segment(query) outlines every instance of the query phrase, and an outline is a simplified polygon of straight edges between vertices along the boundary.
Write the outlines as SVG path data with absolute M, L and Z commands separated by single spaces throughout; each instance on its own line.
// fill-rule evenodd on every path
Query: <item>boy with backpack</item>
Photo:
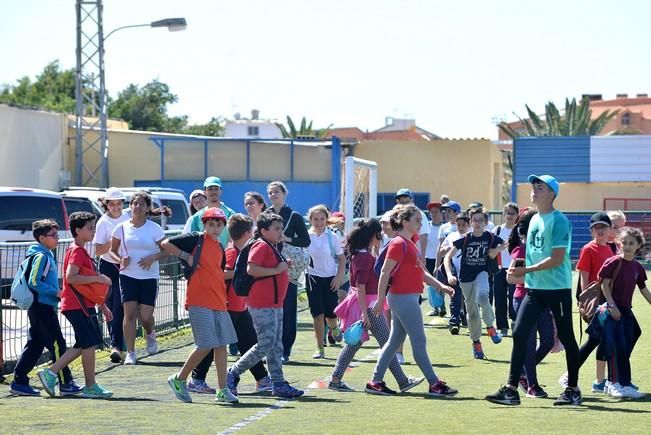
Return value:
M 107 390 L 95 381 L 95 366 L 96 348 L 103 345 L 103 341 L 95 307 L 95 303 L 83 296 L 78 289 L 82 287 L 101 286 L 105 291 L 105 296 L 112 281 L 107 276 L 98 274 L 94 261 L 85 249 L 86 244 L 92 242 L 95 232 L 95 215 L 89 212 L 75 212 L 69 215 L 69 225 L 74 241 L 65 253 L 63 269 L 64 270 L 63 289 L 61 296 L 61 311 L 72 326 L 75 336 L 75 344 L 73 348 L 69 349 L 51 366 L 38 371 L 38 376 L 48 394 L 53 397 L 55 393 L 55 388 L 59 381 L 56 374 L 71 362 L 81 356 L 85 380 L 85 385 L 80 393 L 82 397 L 98 399 L 104 399 L 112 397 L 113 393 Z M 107 323 L 112 320 L 112 313 L 103 302 L 99 307 Z
M 228 372 L 227 386 L 231 392 L 236 392 L 241 374 L 253 367 L 266 356 L 268 367 L 272 382 L 272 396 L 284 398 L 296 398 L 302 396 L 304 392 L 293 387 L 285 380 L 282 369 L 283 345 L 282 341 L 283 305 L 289 282 L 288 271 L 289 265 L 275 247 L 283 238 L 283 218 L 275 213 L 261 213 L 257 219 L 254 239 L 245 245 L 237 258 L 233 279 L 233 286 L 238 295 L 245 296 L 257 335 L 258 342 L 246 352 L 231 367 Z
M 487 333 L 495 344 L 501 343 L 502 338 L 494 326 L 495 316 L 489 300 L 489 261 L 494 259 L 505 247 L 501 238 L 485 230 L 488 219 L 487 213 L 482 209 L 475 209 L 470 212 L 471 231 L 463 237 L 454 241 L 452 247 L 445 257 L 445 266 L 448 282 L 452 287 L 459 283 L 465 299 L 474 358 L 479 359 L 485 359 L 480 340 L 482 333 L 481 323 L 482 317 L 487 329 Z M 458 250 L 462 252 L 458 279 L 452 272 L 452 259 Z M 479 308 L 482 312 L 480 317 Z
M 180 372 L 168 378 L 168 384 L 178 399 L 191 404 L 192 399 L 188 392 L 186 380 L 192 371 L 210 352 L 214 353 L 219 388 L 216 395 L 216 402 L 236 403 L 240 401 L 226 386 L 227 355 L 226 346 L 238 340 L 231 320 L 227 312 L 227 300 L 224 278 L 225 253 L 220 241 L 220 236 L 226 225 L 226 217 L 223 211 L 216 207 L 209 207 L 201 217 L 205 232 L 184 234 L 167 239 L 161 243 L 161 247 L 170 254 L 178 256 L 184 263 L 185 269 L 184 275 L 188 281 L 185 306 L 189 313 L 190 322 L 196 347 L 189 355 Z
M 28 287 L 34 295 L 34 300 L 27 310 L 29 322 L 29 338 L 17 363 L 14 372 L 14 378 L 10 387 L 13 394 L 24 396 L 40 396 L 40 392 L 29 384 L 28 373 L 34 368 L 45 348 L 49 351 L 53 364 L 65 352 L 67 348 L 57 316 L 57 309 L 61 292 L 59 288 L 57 265 L 52 250 L 56 248 L 58 241 L 58 225 L 54 220 L 45 219 L 32 222 L 33 237 L 38 242 L 28 248 L 27 269 L 19 269 L 25 276 Z M 75 395 L 81 392 L 81 387 L 75 383 L 70 370 L 66 364 L 57 375 L 59 379 L 61 395 Z

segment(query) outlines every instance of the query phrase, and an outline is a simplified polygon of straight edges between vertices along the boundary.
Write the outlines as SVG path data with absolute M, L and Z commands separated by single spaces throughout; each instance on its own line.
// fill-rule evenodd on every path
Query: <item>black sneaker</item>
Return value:
M 517 390 L 507 386 L 502 386 L 498 391 L 490 395 L 485 396 L 485 399 L 493 403 L 501 404 L 506 405 L 520 405 L 520 399 L 519 394 Z
M 539 385 L 538 384 L 534 384 L 528 388 L 526 395 L 530 398 L 546 398 L 548 397 L 548 393 Z
M 449 331 L 451 335 L 458 335 L 460 330 L 460 329 L 459 325 L 450 325 L 449 327 Z
M 365 392 L 370 394 L 381 395 L 397 395 L 396 391 L 390 389 L 386 386 L 385 382 L 370 382 L 366 384 Z
M 444 306 L 440 308 L 439 313 L 438 312 L 439 317 L 445 317 L 447 313 L 445 306 Z
M 582 398 L 580 390 L 578 388 L 574 388 L 568 387 L 561 394 L 558 399 L 554 401 L 554 406 L 562 406 L 566 405 L 577 406 L 582 403 Z

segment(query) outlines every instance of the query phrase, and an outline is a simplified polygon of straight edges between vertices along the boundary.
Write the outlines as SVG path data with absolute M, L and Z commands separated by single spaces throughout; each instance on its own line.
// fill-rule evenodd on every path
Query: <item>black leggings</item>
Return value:
M 238 339 L 237 345 L 241 356 L 244 355 L 247 351 L 257 343 L 257 337 L 250 314 L 247 310 L 241 312 L 229 311 L 230 316 Z M 205 381 L 209 369 L 213 361 L 213 352 L 210 352 L 193 371 L 193 378 Z M 268 375 L 267 371 L 261 360 L 249 370 L 257 381 Z
M 559 339 L 565 348 L 566 361 L 568 374 L 568 387 L 577 387 L 578 382 L 579 360 L 578 346 L 574 334 L 572 320 L 572 309 L 573 301 L 570 289 L 554 290 L 546 290 L 528 289 L 528 293 L 523 300 L 518 313 L 513 334 L 513 345 L 508 385 L 517 386 L 526 356 L 528 338 L 540 315 L 548 307 L 551 311 L 555 320 Z

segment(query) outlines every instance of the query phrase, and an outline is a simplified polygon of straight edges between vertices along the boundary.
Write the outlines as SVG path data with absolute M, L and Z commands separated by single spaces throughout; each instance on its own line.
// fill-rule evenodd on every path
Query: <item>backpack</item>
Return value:
M 391 244 L 391 241 L 385 245 L 381 250 L 376 260 L 374 265 L 374 269 L 378 277 L 380 276 L 382 268 L 384 264 L 389 245 Z M 391 272 L 389 280 L 389 285 L 392 278 L 395 274 L 399 268 L 402 258 Z M 401 244 L 403 248 L 403 259 L 406 254 L 406 242 L 403 241 Z
M 195 247 L 192 253 L 193 261 L 191 266 L 184 260 L 180 259 L 180 263 L 182 267 L 182 271 L 184 276 L 187 281 L 189 281 L 192 275 L 197 268 L 198 267 L 201 254 L 205 237 L 205 234 L 201 234 Z M 224 270 L 226 264 L 226 260 L 224 248 L 218 240 L 218 242 L 222 251 L 222 260 L 221 269 Z
M 260 240 L 270 246 L 279 262 L 285 262 L 284 258 L 274 246 L 260 238 L 254 238 L 249 240 L 239 253 L 236 260 L 232 281 L 233 289 L 237 295 L 245 297 L 249 295 L 253 283 L 260 280 L 268 278 L 272 278 L 274 282 L 274 303 L 278 303 L 278 292 L 276 275 L 256 278 L 248 274 L 247 270 L 249 257 L 249 253 L 253 244 Z
M 597 311 L 597 307 L 605 301 L 602 288 L 602 280 L 594 281 L 589 284 L 586 289 L 579 293 L 578 297 L 579 313 L 581 317 L 586 323 L 590 323 Z M 613 285 L 622 265 L 622 260 L 620 259 L 615 267 L 611 281 L 611 286 Z
M 26 310 L 30 308 L 35 299 L 35 290 L 29 287 L 29 276 L 31 273 L 33 263 L 35 256 L 39 253 L 35 253 L 25 258 L 18 269 L 12 283 L 10 297 L 13 302 L 17 305 L 19 309 Z M 44 274 L 47 275 L 46 270 L 50 269 L 46 266 L 44 269 Z

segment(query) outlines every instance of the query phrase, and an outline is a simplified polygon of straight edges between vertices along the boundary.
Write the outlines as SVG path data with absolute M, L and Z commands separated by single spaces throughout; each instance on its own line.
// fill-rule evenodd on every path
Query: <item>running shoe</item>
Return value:
M 449 331 L 451 335 L 458 335 L 460 330 L 460 326 L 458 325 L 450 325 L 449 327 Z
M 111 352 L 110 357 L 110 361 L 113 363 L 117 363 L 115 364 L 122 362 L 122 355 L 120 349 L 114 347 Z
M 407 392 L 418 385 L 422 383 L 425 379 L 424 377 L 417 378 L 412 376 L 407 376 L 408 382 L 404 385 L 399 388 L 401 393 Z
M 487 333 L 490 337 L 494 344 L 500 344 L 502 340 L 502 336 L 496 331 L 495 327 L 492 326 L 487 328 Z
M 324 359 L 325 357 L 325 353 L 323 348 L 319 348 L 312 356 L 313 359 Z
M 256 383 L 256 387 L 255 391 L 256 393 L 272 391 L 273 387 L 273 384 L 270 377 L 266 376 L 255 382 Z
M 439 314 L 439 309 L 437 309 L 435 308 L 428 312 L 428 316 L 438 316 Z
M 235 396 L 237 396 L 237 387 L 240 381 L 240 377 L 232 372 L 232 368 L 228 370 L 227 375 L 226 386 L 231 393 Z
M 336 382 L 330 381 L 328 385 L 328 389 L 335 391 L 342 392 L 354 392 L 355 390 L 342 381 Z
M 445 317 L 447 313 L 445 306 L 444 306 L 439 309 L 438 317 Z
M 123 363 L 125 365 L 135 365 L 137 362 L 137 358 L 135 350 L 134 352 L 127 352 L 126 356 Z
M 92 399 L 107 399 L 113 396 L 113 392 L 107 390 L 100 385 L 96 383 L 91 387 L 84 387 L 81 392 L 80 397 Z
M 48 394 L 53 398 L 56 394 L 55 388 L 59 381 L 57 375 L 48 368 L 38 370 L 37 374 L 44 388 Z
M 187 387 L 188 391 L 192 393 L 205 394 L 216 394 L 216 389 L 211 387 L 203 380 L 192 378 L 187 382 Z
M 485 359 L 485 355 L 483 352 L 482 346 L 480 342 L 473 342 L 472 345 L 474 359 Z
M 568 387 L 561 394 L 558 399 L 554 401 L 554 406 L 561 406 L 570 405 L 577 406 L 582 403 L 582 398 L 580 390 L 578 388 L 574 388 Z
M 508 337 L 509 331 L 509 329 L 507 328 L 502 328 L 500 332 L 501 336 L 504 337 Z
M 365 388 L 365 392 L 370 394 L 379 395 L 383 395 L 387 396 L 392 395 L 397 395 L 396 391 L 392 390 L 386 386 L 385 382 L 374 382 L 370 381 L 372 382 L 367 383 Z
M 547 398 L 548 396 L 547 392 L 541 387 L 537 384 L 535 384 L 528 388 L 528 389 L 526 393 L 526 396 L 530 398 Z
M 341 342 L 343 338 L 343 334 L 340 328 L 337 325 L 337 327 L 330 331 L 331 332 L 334 339 L 337 343 Z
M 145 336 L 146 340 L 146 350 L 149 355 L 150 355 L 154 354 L 158 352 L 158 348 L 155 329 L 150 334 L 146 334 Z
M 402 365 L 405 363 L 405 359 L 403 353 L 399 352 L 396 352 L 396 357 L 398 361 L 399 364 Z
M 192 399 L 188 391 L 187 382 L 178 378 L 176 374 L 168 377 L 168 384 L 172 390 L 178 400 L 187 403 L 192 403 Z
M 521 391 L 526 394 L 528 392 L 529 388 L 527 377 L 525 375 L 521 375 L 519 380 L 518 385 Z
M 456 395 L 458 392 L 458 390 L 448 386 L 444 381 L 440 380 L 434 384 L 430 385 L 429 389 L 427 394 L 431 396 L 438 397 L 450 397 Z
M 490 395 L 485 396 L 485 399 L 493 403 L 505 405 L 521 405 L 519 394 L 516 388 L 512 388 L 503 384 L 498 391 Z
M 622 389 L 622 393 L 623 397 L 635 399 L 638 399 L 646 396 L 646 394 L 637 390 L 631 385 L 627 386 L 623 386 Z
M 21 396 L 40 396 L 40 391 L 34 388 L 28 384 L 19 384 L 13 381 L 10 386 L 10 393 Z
M 239 403 L 239 398 L 235 395 L 227 388 L 223 388 L 223 389 L 217 391 L 216 395 L 215 402 L 223 402 L 231 404 Z
M 276 397 L 292 399 L 293 398 L 297 398 L 303 395 L 304 391 L 292 387 L 289 383 L 285 381 L 286 382 L 274 383 L 272 390 L 272 395 Z
M 61 396 L 73 396 L 78 394 L 82 392 L 83 388 L 79 385 L 73 380 L 71 381 L 66 383 L 59 386 L 59 391 Z
M 592 384 L 591 391 L 594 393 L 604 393 L 605 391 L 606 384 L 606 380 L 599 382 L 596 379 Z

